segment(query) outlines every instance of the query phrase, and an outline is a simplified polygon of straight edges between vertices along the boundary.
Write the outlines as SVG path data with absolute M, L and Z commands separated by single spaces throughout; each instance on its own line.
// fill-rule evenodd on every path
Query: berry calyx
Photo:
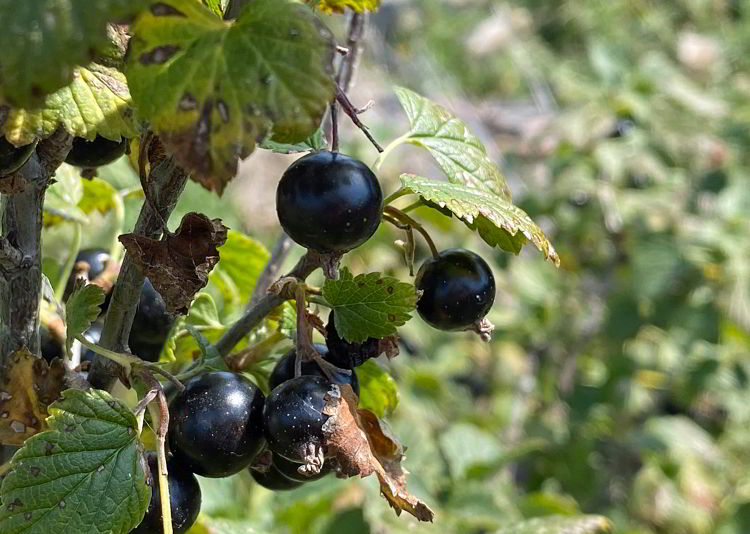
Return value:
M 297 353 L 295 349 L 292 349 L 279 360 L 271 373 L 269 377 L 269 388 L 272 390 L 281 384 L 295 377 L 295 366 Z M 359 395 L 360 390 L 359 383 L 356 373 L 352 370 L 351 374 L 334 371 L 332 374 L 333 382 L 340 384 L 349 384 L 352 388 L 355 394 Z M 317 363 L 313 361 L 304 361 L 301 366 L 301 374 L 317 376 L 327 378 Z M 330 361 L 328 348 L 324 345 L 315 343 L 314 347 L 320 353 L 324 360 Z
M 12 174 L 22 167 L 30 157 L 35 148 L 36 144 L 32 143 L 19 147 L 14 146 L 4 137 L 0 137 L 0 176 L 4 176 Z
M 417 309 L 423 320 L 435 328 L 442 330 L 461 330 L 469 328 L 483 318 L 489 311 L 495 299 L 495 280 L 489 265 L 478 255 L 470 251 L 461 249 L 449 249 L 441 252 L 438 256 L 426 260 L 417 273 L 415 284 L 418 290 L 423 292 L 417 303 Z
M 170 422 L 168 436 L 170 449 L 177 460 L 194 473 L 203 476 L 217 478 L 231 475 L 247 468 L 264 445 L 262 412 L 265 398 L 261 390 L 242 375 L 226 372 L 208 372 L 188 380 L 185 384 L 185 390 L 177 394 L 170 405 Z
M 109 164 L 125 154 L 128 144 L 128 140 L 124 138 L 120 141 L 113 141 L 99 135 L 97 135 L 92 142 L 80 137 L 74 138 L 72 147 L 65 160 L 65 162 L 71 165 L 84 168 L 93 168 Z
M 327 460 L 318 473 L 310 472 L 304 469 L 303 464 L 291 461 L 277 454 L 273 454 L 271 466 L 287 478 L 293 481 L 304 483 L 318 480 L 330 474 L 333 470 L 332 464 Z
M 377 229 L 381 221 L 383 206 L 383 194 L 375 174 L 362 162 L 349 156 L 334 152 L 322 151 L 308 154 L 293 163 L 284 173 L 278 185 L 276 200 L 277 213 L 282 227 L 293 240 L 304 247 L 323 253 L 341 253 L 354 249 L 369 239 Z
M 173 534 L 182 534 L 187 532 L 194 523 L 199 515 L 202 498 L 199 484 L 195 476 L 172 458 L 168 458 L 167 463 L 169 492 Z M 152 489 L 151 498 L 144 519 L 130 534 L 159 534 L 163 532 L 161 503 L 160 502 L 160 489 L 158 479 L 158 466 L 156 454 L 151 452 L 146 455 L 149 471 L 147 475 L 147 483 Z
M 323 377 L 307 375 L 291 379 L 276 387 L 267 398 L 263 412 L 263 419 L 268 446 L 274 453 L 294 462 L 310 466 L 319 471 L 323 465 L 323 449 L 324 441 L 323 426 L 329 416 L 322 413 L 326 402 L 326 394 L 335 387 Z
M 264 471 L 258 470 L 254 468 L 249 468 L 249 472 L 256 483 L 265 488 L 272 491 L 284 491 L 294 489 L 303 485 L 303 482 L 292 480 L 285 476 L 272 464 Z

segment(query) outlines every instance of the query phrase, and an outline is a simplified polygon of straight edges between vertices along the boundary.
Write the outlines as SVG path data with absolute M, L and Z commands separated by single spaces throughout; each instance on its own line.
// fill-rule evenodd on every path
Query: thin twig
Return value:
M 335 98 L 330 104 L 331 135 L 331 149 L 334 153 L 339 151 L 339 136 L 338 113 L 338 106 Z
M 255 304 L 268 290 L 272 282 L 276 280 L 279 276 L 281 268 L 292 248 L 293 242 L 285 232 L 282 232 L 273 247 L 270 258 L 259 277 L 248 306 Z
M 437 247 L 429 234 L 423 226 L 417 221 L 401 211 L 391 206 L 385 206 L 384 210 L 385 218 L 387 221 L 402 229 L 407 229 L 404 227 L 410 227 L 418 231 L 423 237 L 427 243 L 433 256 L 438 258 L 439 254 Z
M 377 142 L 364 124 L 360 120 L 358 116 L 357 109 L 351 102 L 348 97 L 337 84 L 336 91 L 336 99 L 341 106 L 343 111 L 347 114 L 352 121 L 365 135 L 371 143 L 381 153 L 385 152 L 381 145 Z
M 153 422 L 159 421 L 156 433 L 157 439 L 157 451 L 158 476 L 160 496 L 160 502 L 162 514 L 162 525 L 164 534 L 173 534 L 172 523 L 171 508 L 168 479 L 168 471 L 166 457 L 165 441 L 169 423 L 169 415 L 167 402 L 163 391 L 159 387 L 158 396 L 158 408 L 152 403 L 148 405 Z

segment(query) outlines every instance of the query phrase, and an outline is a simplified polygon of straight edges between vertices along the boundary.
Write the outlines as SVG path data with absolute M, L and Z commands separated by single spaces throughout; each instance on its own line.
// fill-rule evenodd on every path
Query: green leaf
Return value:
M 140 459 L 136 418 L 125 405 L 104 391 L 66 390 L 61 400 L 49 406 L 48 430 L 29 439 L 13 457 L 10 470 L 3 482 L 0 492 L 0 532 L 7 534 L 127 533 L 142 520 L 150 499 L 150 493 Z
M 552 516 L 527 520 L 498 530 L 495 534 L 594 534 L 611 532 L 613 527 L 610 521 L 604 516 L 590 516 L 569 517 L 563 516 Z
M 77 206 L 83 196 L 83 186 L 79 171 L 74 167 L 63 163 L 56 171 L 54 177 L 55 182 L 48 189 L 45 195 L 43 208 L 44 212 L 44 227 L 51 227 L 66 221 L 73 221 L 85 224 L 89 223 L 86 214 Z
M 207 293 L 201 292 L 196 297 L 191 306 L 188 314 L 185 319 L 185 323 L 195 326 L 205 326 L 217 328 L 221 328 L 224 326 L 219 319 L 217 308 L 214 299 Z
M 417 294 L 414 286 L 377 272 L 353 276 L 347 268 L 342 268 L 339 280 L 326 280 L 323 289 L 323 295 L 335 312 L 335 326 L 341 336 L 349 342 L 364 342 L 368 337 L 381 338 L 396 333 L 396 327 L 400 326 L 410 319 L 410 313 L 416 308 Z
M 285 143 L 301 142 L 319 128 L 324 113 L 333 95 L 332 65 L 333 51 L 332 35 L 313 15 L 306 6 L 289 0 L 257 0 L 247 5 L 236 21 L 224 22 L 194 0 L 163 0 L 142 14 L 134 25 L 127 67 L 127 77 L 138 109 L 184 166 L 194 171 L 196 179 L 206 188 L 221 193 L 228 182 L 236 175 L 238 158 L 248 157 L 258 143 L 272 133 L 275 141 Z
M 201 352 L 201 354 L 204 360 L 204 365 L 213 369 L 222 370 L 228 370 L 223 359 L 216 348 L 198 329 L 191 325 L 185 325 L 185 328 L 190 334 L 196 342 Z
M 292 301 L 285 301 L 281 308 L 281 319 L 279 323 L 279 331 L 286 337 L 296 342 L 297 322 L 297 315 L 295 305 Z
M 399 393 L 395 380 L 376 363 L 372 360 L 368 360 L 356 369 L 357 376 L 360 384 L 360 395 L 358 408 L 370 410 L 380 418 L 390 415 L 395 410 L 399 403 Z
M 201 0 L 202 4 L 205 6 L 217 16 L 219 17 L 223 17 L 226 7 L 228 0 Z
M 66 343 L 68 355 L 74 339 L 88 329 L 97 318 L 101 312 L 100 306 L 105 301 L 105 292 L 100 286 L 93 284 L 87 284 L 87 285 L 77 288 L 68 299 L 65 305 L 66 313 Z
M 109 183 L 99 178 L 96 178 L 80 180 L 83 186 L 83 195 L 78 204 L 78 208 L 86 214 L 97 212 L 105 214 L 116 209 L 119 203 L 117 190 Z
M 123 137 L 132 137 L 137 135 L 139 130 L 134 110 L 131 106 L 130 95 L 124 75 L 116 69 L 95 64 L 91 64 L 86 67 L 76 67 L 73 81 L 68 85 L 47 96 L 40 108 L 12 108 L 6 121 L 0 125 L 9 141 L 17 145 L 29 143 L 35 139 L 47 137 L 61 125 L 72 135 L 92 140 L 98 134 L 110 139 L 119 141 Z
M 264 141 L 259 145 L 261 148 L 270 150 L 277 153 L 288 154 L 321 150 L 327 147 L 327 141 L 321 127 L 315 133 L 300 143 L 293 144 L 285 143 L 281 143 L 268 139 Z
M 376 11 L 380 5 L 380 0 L 305 0 L 310 4 L 325 13 L 343 13 L 347 8 L 351 10 L 361 12 L 369 10 L 370 11 Z
M 452 184 L 461 184 L 497 195 L 508 201 L 511 201 L 511 194 L 504 177 L 496 164 L 489 156 L 486 149 L 480 140 L 468 130 L 468 126 L 445 108 L 405 88 L 396 87 L 395 91 L 412 127 L 403 141 L 428 149 Z
M 226 243 L 219 248 L 220 260 L 213 272 L 220 271 L 230 277 L 238 292 L 238 297 L 242 303 L 248 302 L 257 282 L 258 278 L 263 270 L 270 256 L 266 248 L 259 242 L 239 232 L 229 230 Z
M 85 2 L 70 0 L 0 0 L 0 18 L 3 22 L 3 30 L 0 34 L 0 49 L 4 50 L 0 58 L 0 95 L 15 107 L 33 107 L 44 96 L 72 82 L 76 65 L 84 65 L 94 60 L 99 49 L 106 48 L 109 43 L 106 23 L 123 21 L 135 15 L 144 5 L 144 0 L 98 0 L 94 2 Z
M 458 423 L 451 426 L 440 434 L 439 442 L 450 471 L 452 477 L 456 480 L 464 478 L 472 466 L 490 464 L 499 458 L 502 452 L 496 436 L 488 433 L 472 425 L 464 423 Z M 471 443 L 471 447 L 467 447 L 466 443 Z
M 549 259 L 559 266 L 560 260 L 555 250 L 542 231 L 525 212 L 504 198 L 489 192 L 469 187 L 461 184 L 435 181 L 409 174 L 402 174 L 401 179 L 404 188 L 413 193 L 418 194 L 427 202 L 448 210 L 459 218 L 471 229 L 478 232 L 482 239 L 489 244 L 517 254 L 526 242 L 530 241 Z

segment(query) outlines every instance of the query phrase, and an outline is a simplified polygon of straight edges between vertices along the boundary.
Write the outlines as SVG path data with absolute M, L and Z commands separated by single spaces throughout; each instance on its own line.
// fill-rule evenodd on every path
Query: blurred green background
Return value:
M 611 518 L 619 534 L 747 534 L 750 530 L 750 74 L 750 0 L 517 0 L 384 0 L 380 11 L 371 17 L 364 58 L 350 96 L 357 106 L 374 98 L 375 106 L 362 117 L 383 145 L 408 128 L 391 87 L 405 85 L 449 107 L 479 135 L 507 175 L 516 202 L 541 224 L 563 259 L 559 270 L 530 248 L 517 257 L 490 249 L 457 222 L 418 209 L 440 247 L 465 246 L 492 261 L 499 291 L 490 318 L 498 326 L 490 345 L 471 335 L 435 332 L 415 318 L 402 329 L 404 344 L 398 359 L 378 363 L 396 379 L 401 403 L 388 420 L 406 447 L 411 490 L 437 511 L 435 525 L 421 525 L 407 515 L 397 518 L 378 494 L 375 480 L 324 480 L 287 493 L 273 494 L 254 485 L 247 474 L 224 480 L 203 480 L 203 518 L 193 532 L 250 532 L 302 534 L 491 533 L 518 519 L 556 514 L 599 513 Z M 241 166 L 241 174 L 221 200 L 191 183 L 173 221 L 192 208 L 215 217 L 271 246 L 278 233 L 273 201 L 276 181 L 293 157 L 259 151 Z M 392 228 L 382 228 L 370 243 L 344 260 L 356 272 L 379 270 L 408 279 Z M 440 177 L 428 155 L 413 147 L 401 147 L 388 158 L 380 176 L 387 194 L 395 190 L 398 173 L 405 171 Z M 341 148 L 371 163 L 377 154 L 360 134 L 345 123 Z M 99 173 L 120 188 L 138 184 L 125 160 Z M 45 236 L 46 255 L 64 260 L 67 243 L 51 230 Z M 141 200 L 126 200 L 125 228 L 131 228 Z M 84 234 L 84 245 L 109 243 L 106 230 Z M 347 17 L 330 19 L 343 43 Z M 428 251 L 418 248 L 418 263 Z M 90 226 L 106 228 L 106 219 Z

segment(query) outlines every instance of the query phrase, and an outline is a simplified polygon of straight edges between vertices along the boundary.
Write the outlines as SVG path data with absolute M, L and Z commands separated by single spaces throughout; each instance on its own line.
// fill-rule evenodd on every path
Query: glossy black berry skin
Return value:
M 169 445 L 171 451 L 177 460 L 194 473 L 202 476 L 216 478 L 228 476 L 247 468 L 264 445 L 263 421 L 262 415 L 265 398 L 262 392 L 244 376 L 227 372 L 208 372 L 186 381 L 184 392 L 179 392 L 170 405 Z
M 326 462 L 319 473 L 308 476 L 299 472 L 299 468 L 303 465 L 292 461 L 275 454 L 274 453 L 271 466 L 287 478 L 297 482 L 303 483 L 318 480 L 330 474 L 333 470 L 330 462 Z
M 339 253 L 351 250 L 368 240 L 376 230 L 381 220 L 383 205 L 383 194 L 377 179 L 373 172 L 361 161 L 336 152 L 321 151 L 308 154 L 293 163 L 285 172 L 277 188 L 276 206 L 280 223 L 289 236 L 297 243 L 307 248 L 326 253 Z
M 31 143 L 20 147 L 16 147 L 5 139 L 5 137 L 0 137 L 0 176 L 4 176 L 12 174 L 22 167 L 30 157 L 35 148 L 35 143 Z
M 128 144 L 128 140 L 124 138 L 120 141 L 113 141 L 98 135 L 91 141 L 87 141 L 86 139 L 78 137 L 74 138 L 72 147 L 65 160 L 65 162 L 71 165 L 86 168 L 93 168 L 108 164 L 114 161 L 125 154 Z
M 272 390 L 284 382 L 294 378 L 296 354 L 296 350 L 292 349 L 278 361 L 269 378 L 269 388 Z M 356 372 L 352 371 L 351 374 L 347 374 L 339 372 L 334 373 L 333 378 L 334 383 L 343 384 L 349 384 L 358 396 L 360 391 L 359 383 Z M 301 375 L 311 375 L 326 378 L 324 373 L 314 361 L 302 362 L 301 371 Z M 321 344 L 315 344 L 315 347 L 324 359 L 328 360 L 328 350 L 326 346 Z
M 359 366 L 369 359 L 378 357 L 381 352 L 379 340 L 374 338 L 369 338 L 361 343 L 356 343 L 348 342 L 339 336 L 335 326 L 335 318 L 334 311 L 330 311 L 328 322 L 326 326 L 326 343 L 329 353 L 327 359 L 336 366 L 348 369 Z M 359 396 L 359 391 L 354 392 Z
M 471 251 L 460 249 L 449 249 L 441 252 L 437 258 L 431 258 L 424 262 L 416 276 L 416 288 L 424 292 L 417 303 L 417 309 L 423 320 L 435 328 L 448 331 L 465 329 L 486 315 L 494 302 L 495 294 L 495 281 L 490 267 L 481 257 Z
M 41 355 L 47 362 L 51 362 L 54 358 L 64 358 L 64 348 L 62 344 L 49 330 L 43 323 L 40 327 L 40 338 L 41 343 L 40 348 Z
M 132 353 L 150 361 L 154 361 L 154 351 L 157 359 L 163 345 L 175 320 L 175 316 L 167 311 L 166 305 L 162 297 L 156 290 L 148 279 L 145 279 L 134 318 L 129 338 L 129 345 Z
M 195 476 L 172 458 L 168 458 L 167 463 L 169 492 L 173 534 L 184 534 L 195 523 L 200 511 L 202 498 L 199 484 Z M 160 491 L 158 479 L 158 469 L 156 453 L 148 453 L 146 457 L 149 469 L 147 476 L 147 481 L 152 490 L 151 499 L 145 515 L 141 523 L 130 534 L 162 534 L 162 514 L 160 500 Z
M 303 482 L 292 480 L 285 476 L 272 464 L 267 471 L 263 472 L 252 468 L 249 469 L 250 474 L 257 484 L 271 491 L 284 491 L 294 489 L 303 485 Z
M 98 344 L 101 336 L 103 324 L 98 321 L 92 324 L 89 329 L 84 332 L 83 337 L 88 341 L 95 344 Z M 83 362 L 87 361 L 89 362 L 93 362 L 97 354 L 92 350 L 84 346 L 81 347 L 80 361 Z
M 274 389 L 267 398 L 263 413 L 264 426 L 269 448 L 276 454 L 297 463 L 305 463 L 309 445 L 319 448 L 323 446 L 324 437 L 322 428 L 329 416 L 322 414 L 325 404 L 325 395 L 333 387 L 326 379 L 316 376 L 301 376 L 287 381 Z
M 81 249 L 76 257 L 75 263 L 86 262 L 89 266 L 88 279 L 92 280 L 96 279 L 105 269 L 110 258 L 108 251 L 100 248 L 93 248 L 89 249 Z

